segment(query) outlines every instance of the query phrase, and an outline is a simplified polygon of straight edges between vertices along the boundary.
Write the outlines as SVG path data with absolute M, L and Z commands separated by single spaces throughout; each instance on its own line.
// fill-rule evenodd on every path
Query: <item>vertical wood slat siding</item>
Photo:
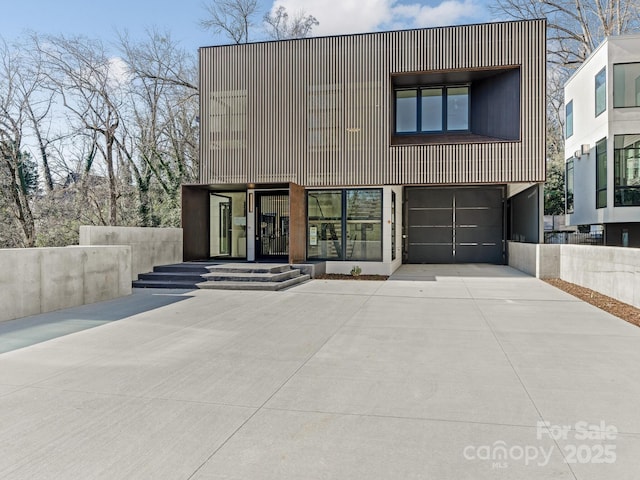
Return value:
M 545 176 L 545 20 L 535 20 L 331 37 L 202 48 L 200 54 L 201 116 L 201 148 L 200 183 L 292 182 L 309 186 L 399 184 L 463 184 L 543 181 Z M 521 140 L 514 142 L 444 145 L 390 145 L 393 98 L 392 74 L 440 70 L 477 69 L 520 65 L 521 81 L 520 102 Z M 212 95 L 231 110 L 236 109 L 240 98 L 244 98 L 245 112 L 229 117 L 221 132 L 212 134 Z M 335 145 L 313 145 L 311 129 L 314 115 L 326 115 L 328 128 L 317 135 L 335 138 Z M 328 108 L 319 112 L 313 108 Z

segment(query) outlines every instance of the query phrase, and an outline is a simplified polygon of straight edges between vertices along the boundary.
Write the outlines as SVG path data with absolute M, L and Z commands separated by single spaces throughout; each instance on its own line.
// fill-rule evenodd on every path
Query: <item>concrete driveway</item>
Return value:
M 137 291 L 132 297 L 24 319 L 22 332 L 15 323 L 9 334 L 13 347 L 39 342 L 0 355 L 0 479 L 253 479 L 386 479 L 635 479 L 640 469 L 640 372 L 640 330 L 544 283 L 506 267 L 465 265 L 461 266 L 405 266 L 387 282 L 316 280 L 283 292 L 191 291 Z M 60 323 L 99 326 L 70 333 L 68 328 L 42 336 L 37 332 Z

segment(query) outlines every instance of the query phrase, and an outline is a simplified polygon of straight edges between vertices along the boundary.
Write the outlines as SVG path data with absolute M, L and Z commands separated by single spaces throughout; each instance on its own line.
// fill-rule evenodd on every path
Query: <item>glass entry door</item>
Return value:
M 210 256 L 214 258 L 224 257 L 231 258 L 246 258 L 246 192 L 226 192 L 224 193 L 211 193 L 210 198 Z
M 256 192 L 256 255 L 258 259 L 277 259 L 288 260 L 289 248 L 289 197 L 288 192 Z

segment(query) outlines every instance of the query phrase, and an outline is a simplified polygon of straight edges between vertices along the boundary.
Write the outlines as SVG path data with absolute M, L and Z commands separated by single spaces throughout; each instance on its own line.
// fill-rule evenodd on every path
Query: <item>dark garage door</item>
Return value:
M 408 215 L 407 230 L 407 259 L 409 263 L 484 263 L 503 264 L 503 189 L 498 187 L 494 188 L 448 188 L 408 187 L 406 190 Z

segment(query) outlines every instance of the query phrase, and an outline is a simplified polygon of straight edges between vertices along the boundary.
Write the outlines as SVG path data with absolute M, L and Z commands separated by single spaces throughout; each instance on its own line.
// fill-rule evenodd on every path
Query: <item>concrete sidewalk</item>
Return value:
M 34 328 L 32 339 L 45 341 L 0 355 L 0 478 L 5 479 L 345 479 L 635 479 L 640 468 L 640 416 L 637 412 L 640 389 L 640 330 L 540 281 L 506 267 L 471 265 L 463 266 L 404 266 L 387 282 L 315 280 L 284 292 L 190 291 L 140 291 L 124 299 L 21 320 Z M 50 319 L 60 322 L 67 317 L 76 321 L 99 319 L 101 326 L 54 338 L 34 333 Z M 616 438 L 578 439 L 580 422 L 618 428 Z M 550 431 L 536 427 L 543 421 L 573 429 Z M 11 334 L 21 338 L 17 324 Z

